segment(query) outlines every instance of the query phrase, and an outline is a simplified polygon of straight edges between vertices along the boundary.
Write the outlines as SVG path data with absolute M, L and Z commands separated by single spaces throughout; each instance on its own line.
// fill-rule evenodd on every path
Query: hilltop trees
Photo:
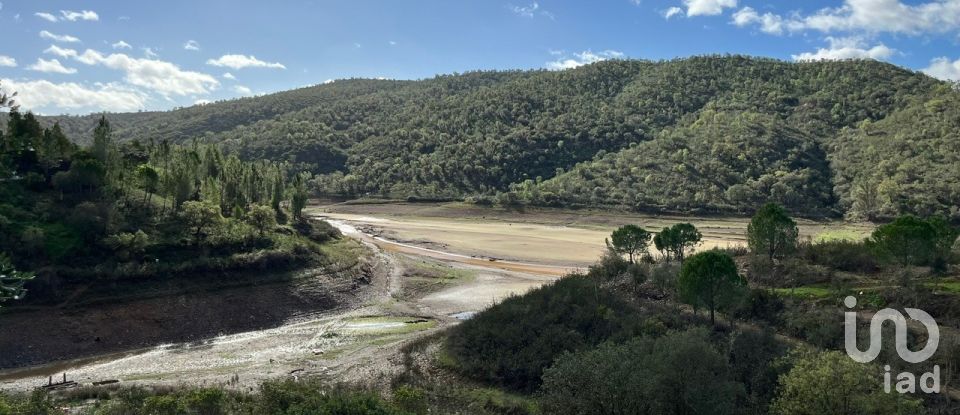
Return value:
M 747 235 L 749 248 L 754 254 L 765 255 L 772 261 L 777 256 L 782 255 L 795 249 L 799 233 L 796 223 L 789 216 L 783 207 L 774 203 L 767 203 L 760 208 L 753 217 L 748 227 Z
M 313 174 L 307 189 L 321 194 L 385 196 L 393 198 L 494 200 L 552 206 L 613 206 L 626 209 L 718 213 L 747 213 L 764 201 L 773 201 L 799 215 L 868 217 L 884 220 L 905 213 L 960 217 L 960 191 L 949 162 L 957 159 L 958 95 L 949 85 L 919 73 L 876 61 L 844 61 L 792 63 L 741 56 L 704 56 L 663 61 L 605 61 L 565 71 L 498 71 L 472 72 L 417 81 L 347 80 L 265 96 L 192 107 L 166 113 L 106 114 L 117 144 L 135 139 L 189 145 L 193 140 L 223 144 L 225 152 L 246 161 L 268 159 Z M 98 116 L 41 118 L 45 126 L 57 121 L 69 137 L 86 141 L 102 117 Z
M 628 255 L 630 263 L 634 263 L 634 256 L 646 252 L 651 238 L 651 234 L 639 226 L 627 224 L 615 230 L 611 235 L 611 239 L 607 241 L 607 246 L 615 252 Z
M 678 291 L 681 299 L 686 302 L 695 306 L 706 306 L 710 313 L 711 324 L 715 324 L 715 309 L 738 287 L 745 285 L 745 281 L 738 273 L 736 265 L 730 256 L 719 251 L 713 250 L 700 253 L 691 257 L 683 264 L 678 281 Z

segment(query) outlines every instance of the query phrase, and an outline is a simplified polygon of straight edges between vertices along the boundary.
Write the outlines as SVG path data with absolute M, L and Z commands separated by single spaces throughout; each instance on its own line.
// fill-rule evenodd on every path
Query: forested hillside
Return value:
M 314 173 L 313 188 L 320 194 L 450 199 L 469 198 L 501 202 L 695 212 L 748 212 L 766 200 L 776 201 L 798 214 L 881 218 L 903 213 L 943 213 L 958 218 L 960 179 L 957 164 L 958 93 L 947 83 L 876 60 L 793 63 L 740 56 L 710 56 L 663 61 L 606 61 L 566 71 L 470 72 L 417 81 L 347 80 L 260 97 L 221 102 L 160 113 L 108 114 L 120 140 L 217 142 L 246 160 L 271 158 Z M 54 117 L 70 138 L 89 137 L 95 123 L 93 117 Z

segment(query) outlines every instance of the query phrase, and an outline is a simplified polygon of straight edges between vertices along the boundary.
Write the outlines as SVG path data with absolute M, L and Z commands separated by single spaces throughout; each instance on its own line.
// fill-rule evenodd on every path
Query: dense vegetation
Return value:
M 271 266 L 277 271 L 319 262 L 321 256 L 319 244 L 337 235 L 334 229 L 302 218 L 307 192 L 305 179 L 284 163 L 260 161 L 248 162 L 223 154 L 217 146 L 196 144 L 173 145 L 165 141 L 115 143 L 111 125 L 104 117 L 98 122 L 89 147 L 79 147 L 67 140 L 58 123 L 45 130 L 31 113 L 21 114 L 15 110 L 9 113 L 6 129 L 0 133 L 0 270 L 0 301 L 22 295 L 22 283 L 34 273 L 39 277 L 27 285 L 33 301 L 53 300 L 65 284 L 84 284 L 96 287 L 122 280 L 218 273 Z
M 358 415 L 401 415 L 414 413 L 405 409 L 406 400 L 400 399 L 390 402 L 371 392 L 328 385 L 313 380 L 304 382 L 284 381 L 273 381 L 262 383 L 257 393 L 246 393 L 227 390 L 219 387 L 199 388 L 163 388 L 159 389 L 127 388 L 110 390 L 94 388 L 75 390 L 62 397 L 56 397 L 39 390 L 29 396 L 7 397 L 0 393 L 0 415 L 50 415 L 67 413 L 61 410 L 64 404 L 75 405 L 80 408 L 70 412 L 88 415 L 113 415 L 117 414 L 144 415 L 200 415 L 255 414 L 298 415 L 315 414 Z M 78 405 L 88 398 L 96 399 L 95 404 Z
M 951 264 L 960 262 L 960 253 L 953 248 L 959 232 L 939 217 L 921 219 L 906 215 L 878 228 L 865 240 L 798 242 L 795 224 L 782 207 L 770 203 L 757 211 L 749 231 L 750 249 L 707 250 L 687 256 L 696 243 L 637 262 L 629 260 L 635 244 L 649 242 L 651 233 L 635 225 L 625 225 L 613 233 L 607 254 L 585 274 L 569 276 L 553 284 L 501 302 L 449 331 L 443 347 L 450 368 L 472 379 L 538 397 L 543 413 L 662 414 L 709 414 L 742 413 L 806 414 L 823 413 L 902 414 L 956 410 L 937 395 L 885 393 L 882 385 L 884 364 L 916 373 L 954 364 L 959 339 L 951 329 L 942 332 L 941 347 L 931 360 L 910 365 L 893 354 L 893 333 L 888 333 L 883 358 L 870 364 L 857 363 L 843 353 L 841 298 L 857 294 L 865 310 L 919 305 L 936 313 L 940 324 L 955 326 L 960 299 L 955 294 L 938 294 L 929 289 Z M 677 232 L 700 235 L 691 224 L 676 224 L 657 233 L 654 239 L 674 239 Z M 924 332 L 911 329 L 908 345 L 914 349 L 925 341 Z M 709 319 L 697 312 L 706 308 Z M 957 378 L 951 372 L 944 381 Z
M 318 193 L 403 198 L 468 198 L 483 201 L 699 212 L 748 212 L 767 201 L 776 201 L 792 212 L 807 215 L 846 215 L 868 218 L 890 218 L 905 212 L 923 215 L 938 213 L 957 219 L 960 196 L 957 165 L 958 94 L 949 84 L 876 60 L 792 63 L 739 56 L 709 56 L 665 61 L 606 61 L 566 71 L 470 72 L 417 81 L 346 80 L 270 95 L 209 104 L 160 113 L 107 114 L 120 140 L 169 140 L 183 143 L 195 139 L 223 145 L 244 160 L 267 158 L 313 172 L 312 187 Z M 42 118 L 43 123 L 59 122 L 69 138 L 86 142 L 96 125 L 96 116 Z

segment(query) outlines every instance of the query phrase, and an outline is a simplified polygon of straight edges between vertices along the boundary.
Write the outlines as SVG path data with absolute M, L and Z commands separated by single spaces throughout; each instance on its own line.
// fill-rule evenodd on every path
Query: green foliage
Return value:
M 262 237 L 266 231 L 277 224 L 276 219 L 275 211 L 268 206 L 260 205 L 255 205 L 250 207 L 245 220 L 258 231 L 260 236 Z
M 960 153 L 960 146 L 955 145 L 960 138 L 960 93 L 946 84 L 940 84 L 930 93 L 918 96 L 911 105 L 893 112 L 875 122 L 861 123 L 855 128 L 844 129 L 827 141 L 834 178 L 834 191 L 839 197 L 839 205 L 853 217 L 890 220 L 900 215 L 909 214 L 920 216 L 943 215 L 954 221 L 960 218 L 960 182 L 956 181 L 957 171 L 947 166 L 955 166 Z
M 789 216 L 783 207 L 774 203 L 767 203 L 756 212 L 748 226 L 747 234 L 748 244 L 752 252 L 757 255 L 765 255 L 771 260 L 786 253 L 791 252 L 796 248 L 799 231 L 795 222 Z
M 666 227 L 654 237 L 654 243 L 656 248 L 668 262 L 676 258 L 681 264 L 684 260 L 686 251 L 694 247 L 699 244 L 702 238 L 702 234 L 697 230 L 695 226 L 689 223 L 679 223 L 670 227 Z
M 877 271 L 879 265 L 876 257 L 868 244 L 862 241 L 838 240 L 827 240 L 806 244 L 802 244 L 799 255 L 812 263 L 843 271 L 865 273 L 871 273 Z
M 617 229 L 611 234 L 611 238 L 607 245 L 615 252 L 628 255 L 630 263 L 634 263 L 634 257 L 639 254 L 646 253 L 651 237 L 649 232 L 638 226 L 628 224 Z
M 288 380 L 266 382 L 261 385 L 259 398 L 256 407 L 255 413 L 284 415 L 334 414 L 339 415 L 399 415 L 407 413 L 398 409 L 371 393 L 353 393 L 339 389 L 331 389 L 315 382 L 304 382 L 300 383 Z
M 882 382 L 882 372 L 878 366 L 855 362 L 843 353 L 836 351 L 821 352 L 799 351 L 793 357 L 793 368 L 779 379 L 780 394 L 771 407 L 771 413 L 786 415 L 808 415 L 833 413 L 880 414 L 922 414 L 921 402 L 899 393 L 884 393 Z
M 546 414 L 728 414 L 741 413 L 737 406 L 744 394 L 743 386 L 732 379 L 732 374 L 726 360 L 710 342 L 708 332 L 702 328 L 684 332 L 674 332 L 657 339 L 639 337 L 622 344 L 606 343 L 592 350 L 562 355 L 543 375 L 542 406 Z
M 219 208 L 211 203 L 200 201 L 188 201 L 182 205 L 182 218 L 191 232 L 196 243 L 199 244 L 205 236 L 204 231 L 209 228 L 216 225 L 223 220 Z
M 453 328 L 446 341 L 446 350 L 455 361 L 458 369 L 471 377 L 521 391 L 533 391 L 540 383 L 543 370 L 564 352 L 580 350 L 600 343 L 609 339 L 626 338 L 639 331 L 640 320 L 636 311 L 613 293 L 601 287 L 598 279 L 573 274 L 550 285 L 533 290 L 520 297 L 511 297 Z
M 25 283 L 35 276 L 31 273 L 16 270 L 7 255 L 0 253 L 0 306 L 4 302 L 11 299 L 18 300 L 24 296 L 26 291 L 23 287 Z
M 866 243 L 875 253 L 880 258 L 903 265 L 932 265 L 938 262 L 944 263 L 949 256 L 953 245 L 960 232 L 940 217 L 935 217 L 925 220 L 909 215 L 904 215 L 892 222 L 877 227 Z
M 789 62 L 740 56 L 704 56 L 664 61 L 606 61 L 565 71 L 472 72 L 417 81 L 347 80 L 263 96 L 190 107 L 168 112 L 105 114 L 117 143 L 131 140 L 187 143 L 194 139 L 226 145 L 228 152 L 246 160 L 271 159 L 314 174 L 309 186 L 320 193 L 442 199 L 481 196 L 480 200 L 548 205 L 610 205 L 649 210 L 747 212 L 769 199 L 803 215 L 861 214 L 886 216 L 904 213 L 957 215 L 960 193 L 948 161 L 957 159 L 958 93 L 945 84 L 919 73 L 876 61 Z M 58 122 L 69 137 L 86 143 L 100 120 L 100 114 L 83 117 L 40 117 L 44 126 Z
M 116 252 L 120 259 L 125 260 L 132 258 L 140 258 L 150 244 L 150 239 L 148 235 L 141 230 L 136 231 L 138 232 L 132 233 L 124 232 L 113 235 L 107 238 L 106 243 L 109 246 Z
M 712 250 L 691 256 L 682 266 L 678 280 L 678 292 L 681 299 L 689 304 L 707 307 L 710 312 L 711 324 L 715 323 L 715 311 L 720 305 L 729 301 L 737 293 L 737 289 L 745 285 L 745 281 L 738 273 L 736 265 L 730 256 L 720 251 Z

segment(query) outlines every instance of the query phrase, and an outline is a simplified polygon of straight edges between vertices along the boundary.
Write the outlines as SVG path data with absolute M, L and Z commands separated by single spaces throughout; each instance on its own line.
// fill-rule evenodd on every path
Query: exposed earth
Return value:
M 239 388 L 253 388 L 265 379 L 319 375 L 342 381 L 372 381 L 391 371 L 401 344 L 450 326 L 505 297 L 527 291 L 594 262 L 604 249 L 604 239 L 615 226 L 634 222 L 653 231 L 680 221 L 690 221 L 704 232 L 704 248 L 742 244 L 747 220 L 736 218 L 699 218 L 632 215 L 600 212 L 545 210 L 522 212 L 454 204 L 332 204 L 312 206 L 309 214 L 327 219 L 363 247 L 365 260 L 336 274 L 312 269 L 273 284 L 166 298 L 141 299 L 127 304 L 91 306 L 71 311 L 49 310 L 4 317 L 5 333 L 25 332 L 27 348 L 17 349 L 17 368 L 0 371 L 0 390 L 28 390 L 63 378 L 83 384 L 116 380 L 123 384 L 221 384 Z M 800 221 L 801 234 L 813 238 L 828 234 L 866 234 L 870 229 L 863 225 Z M 65 313 L 49 317 L 42 332 L 27 326 L 46 313 Z M 50 355 L 71 357 L 93 355 L 69 360 L 49 359 Z M 217 334 L 218 325 L 227 327 L 226 334 Z M 43 359 L 56 361 L 39 365 L 30 364 Z M 123 343 L 127 334 L 139 341 Z M 178 340 L 177 335 L 187 332 L 191 335 Z

